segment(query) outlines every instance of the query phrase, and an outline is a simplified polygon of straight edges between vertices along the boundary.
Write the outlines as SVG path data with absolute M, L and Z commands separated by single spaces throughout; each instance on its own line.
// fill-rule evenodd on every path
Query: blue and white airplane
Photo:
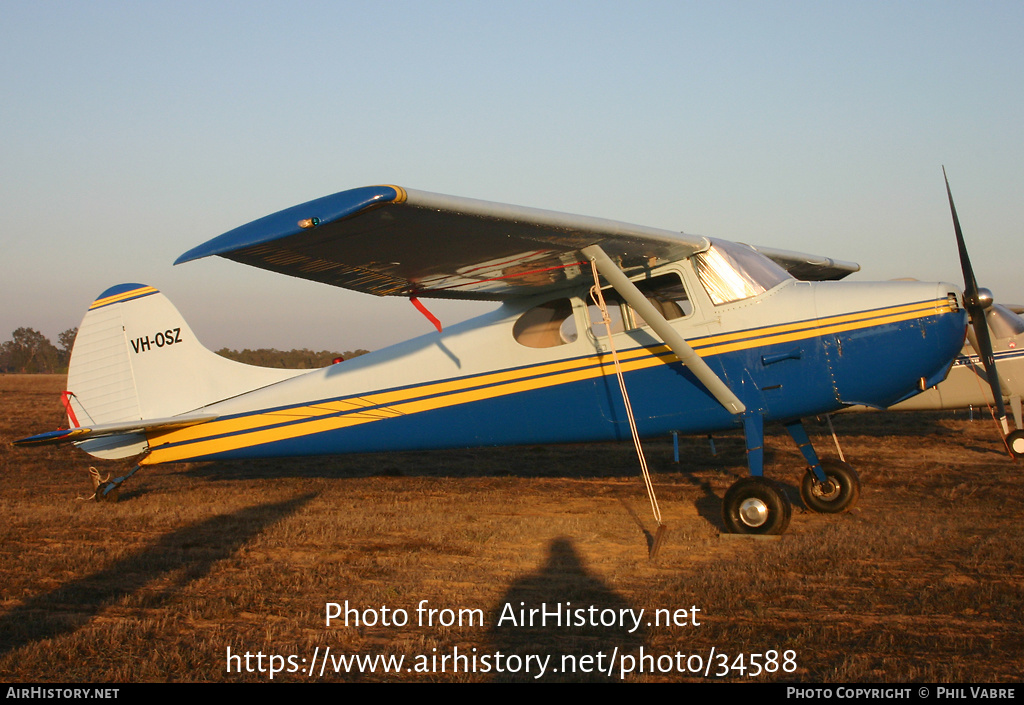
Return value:
M 786 427 L 808 463 L 800 494 L 810 510 L 840 513 L 853 505 L 859 495 L 860 481 L 850 465 L 821 463 L 800 420 L 855 404 L 889 407 L 943 381 L 964 341 L 967 316 L 963 294 L 952 284 L 912 282 L 858 283 L 835 281 L 860 268 L 856 264 L 613 221 L 383 186 L 344 191 L 284 210 L 230 231 L 180 256 L 178 263 L 215 255 L 269 270 L 381 296 L 405 296 L 423 310 L 422 298 L 495 300 L 501 307 L 471 320 L 319 370 L 271 370 L 232 362 L 204 349 L 171 303 L 153 287 L 126 283 L 103 292 L 88 309 L 75 341 L 65 396 L 71 428 L 16 441 L 23 446 L 69 442 L 102 459 L 142 456 L 131 473 L 100 485 L 96 497 L 102 500 L 141 466 L 188 461 L 565 442 L 587 442 L 743 429 L 750 473 L 725 492 L 722 518 L 730 532 L 761 534 L 784 532 L 792 512 L 785 490 L 763 475 L 763 427 L 777 421 Z M 632 401 L 630 413 L 619 380 Z

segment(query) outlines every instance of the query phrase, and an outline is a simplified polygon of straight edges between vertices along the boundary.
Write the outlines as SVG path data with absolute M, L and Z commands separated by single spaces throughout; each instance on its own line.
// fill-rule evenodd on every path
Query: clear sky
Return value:
M 526 2 L 103 2 L 0 1 L 0 237 L 3 243 L 0 341 L 21 325 L 37 328 L 50 337 L 78 324 L 88 304 L 106 287 L 123 282 L 149 283 L 167 293 L 207 346 L 373 350 L 432 328 L 405 300 L 372 298 L 214 258 L 172 267 L 175 257 L 214 236 L 273 211 L 348 188 L 379 183 L 596 216 L 832 256 L 862 264 L 861 281 L 905 276 L 961 282 L 941 172 L 945 163 L 979 280 L 1002 301 L 1024 302 L 1020 271 L 1024 199 L 1024 3 L 1015 2 Z M 433 302 L 430 307 L 448 324 L 492 305 Z

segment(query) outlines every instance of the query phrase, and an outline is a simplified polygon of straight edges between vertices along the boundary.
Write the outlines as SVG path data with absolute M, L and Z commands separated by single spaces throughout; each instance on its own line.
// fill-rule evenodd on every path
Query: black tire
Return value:
M 861 487 L 859 477 L 853 467 L 846 463 L 837 461 L 822 461 L 822 468 L 828 479 L 827 483 L 820 483 L 809 469 L 805 475 L 801 487 L 801 498 L 808 509 L 821 513 L 841 513 L 853 507 L 859 498 Z
M 1007 436 L 1006 441 L 1011 453 L 1015 459 L 1024 457 L 1024 430 L 1015 430 Z
M 766 478 L 753 476 L 739 480 L 728 489 L 723 500 L 723 521 L 728 532 L 740 534 L 769 535 L 783 533 L 790 522 L 792 507 L 782 488 L 776 483 Z

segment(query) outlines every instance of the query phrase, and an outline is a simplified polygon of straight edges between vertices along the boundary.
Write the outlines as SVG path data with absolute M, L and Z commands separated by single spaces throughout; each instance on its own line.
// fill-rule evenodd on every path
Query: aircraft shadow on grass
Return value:
M 633 447 L 627 443 L 583 445 L 498 447 L 411 452 L 390 452 L 291 459 L 262 459 L 192 463 L 183 471 L 187 476 L 206 481 L 247 480 L 287 477 L 301 477 L 324 479 L 382 477 L 514 477 L 577 478 L 618 477 L 640 473 Z M 675 472 L 686 470 L 688 465 L 671 465 L 671 445 L 650 453 L 652 459 L 656 455 L 668 471 Z M 594 447 L 609 451 L 601 455 L 590 452 Z M 140 481 L 145 481 L 146 473 L 145 469 L 135 476 Z
M 166 534 L 147 547 L 93 574 L 73 580 L 51 591 L 34 597 L 0 617 L 0 656 L 32 643 L 70 634 L 85 626 L 103 609 L 136 592 L 156 579 L 181 572 L 174 582 L 155 597 L 155 602 L 161 602 L 193 581 L 206 575 L 215 563 L 231 555 L 249 540 L 272 524 L 294 513 L 318 495 L 310 493 L 283 502 L 254 506 L 229 514 L 220 515 Z
M 605 626 L 591 623 L 619 617 L 625 609 L 640 612 L 602 581 L 587 570 L 569 538 L 559 537 L 551 542 L 544 565 L 538 571 L 514 581 L 488 615 L 488 648 L 491 654 L 502 653 L 506 658 L 508 672 L 492 675 L 492 680 L 503 682 L 620 682 L 618 660 L 609 674 L 612 655 L 635 654 L 646 643 L 648 614 L 644 613 L 640 626 L 630 617 L 626 617 L 627 626 Z M 562 626 L 554 626 L 554 617 L 549 617 L 546 626 L 541 623 L 539 613 L 535 613 L 530 625 L 530 610 L 545 610 L 551 613 L 561 609 Z M 580 626 L 565 626 L 567 612 L 572 610 L 583 610 L 582 614 L 569 612 L 574 624 L 583 621 L 588 622 Z M 541 676 L 538 666 L 538 658 L 548 665 Z M 528 655 L 531 671 L 526 670 Z

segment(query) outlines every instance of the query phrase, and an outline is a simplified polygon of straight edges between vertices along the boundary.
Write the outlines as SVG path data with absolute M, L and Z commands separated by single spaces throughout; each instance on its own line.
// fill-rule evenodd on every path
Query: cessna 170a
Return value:
M 726 491 L 722 511 L 726 530 L 738 533 L 781 533 L 790 521 L 791 504 L 782 488 L 763 474 L 762 438 L 765 422 L 782 422 L 804 455 L 808 468 L 800 491 L 812 511 L 841 512 L 854 504 L 861 486 L 850 466 L 820 462 L 800 419 L 857 404 L 886 408 L 942 381 L 963 343 L 967 318 L 959 289 L 951 284 L 912 282 L 858 283 L 835 281 L 860 268 L 851 263 L 612 221 L 436 194 L 388 185 L 344 191 L 287 209 L 234 229 L 183 254 L 177 264 L 216 255 L 261 268 L 372 294 L 407 297 L 429 316 L 420 300 L 432 297 L 497 301 L 500 307 L 479 317 L 319 370 L 273 370 L 234 363 L 203 348 L 170 301 L 149 285 L 126 284 L 107 289 L 89 306 L 74 346 L 65 398 L 71 428 L 24 438 L 18 445 L 70 442 L 102 459 L 142 456 L 131 473 L 99 485 L 99 499 L 144 465 L 198 460 L 610 440 L 743 429 L 750 473 Z

